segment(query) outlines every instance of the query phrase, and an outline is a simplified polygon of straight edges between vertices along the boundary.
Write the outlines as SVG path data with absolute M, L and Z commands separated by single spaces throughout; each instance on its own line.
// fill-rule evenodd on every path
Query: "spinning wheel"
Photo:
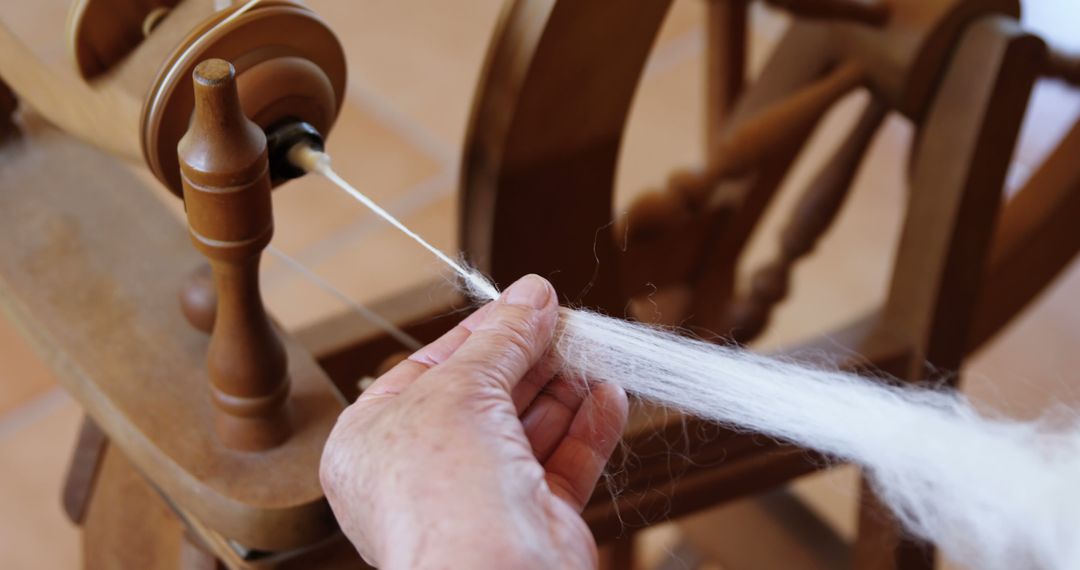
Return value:
M 190 225 L 185 233 L 139 183 L 87 149 L 58 143 L 46 133 L 33 134 L 34 145 L 7 149 L 3 188 L 34 186 L 33 197 L 4 195 L 4 229 L 24 238 L 4 256 L 4 308 L 53 359 L 63 383 L 85 407 L 89 416 L 72 469 L 64 505 L 75 522 L 85 521 L 88 535 L 109 538 L 87 547 L 88 565 L 115 555 L 139 557 L 139 549 L 120 549 L 109 540 L 128 540 L 124 533 L 143 533 L 149 542 L 184 531 L 200 556 L 243 564 L 254 558 L 285 560 L 344 545 L 325 501 L 317 476 L 322 444 L 345 401 L 308 353 L 267 318 L 259 290 L 258 261 L 273 232 L 270 186 L 300 174 L 282 160 L 283 152 L 302 139 L 318 146 L 334 124 L 344 94 L 346 62 L 335 35 L 308 7 L 283 0 L 249 1 L 216 12 L 208 1 L 141 3 L 129 10 L 123 0 L 86 0 L 75 4 L 68 24 L 79 77 L 40 61 L 8 30 L 0 26 L 0 76 L 23 104 L 61 129 L 111 153 L 145 163 L 170 191 L 184 195 Z M 98 487 L 106 498 L 121 485 L 144 478 L 174 514 L 171 528 L 143 527 L 129 514 L 143 508 L 138 502 L 106 507 L 89 490 Z M 185 323 L 175 294 L 198 259 L 192 242 L 210 261 L 214 281 L 196 279 L 184 299 L 202 299 L 210 314 L 183 308 L 198 331 Z M 138 471 L 134 478 L 100 466 L 110 461 Z M 35 251 L 32 262 L 18 252 L 19 246 Z M 55 168 L 35 168 L 36 160 L 49 160 Z M 63 294 L 64 289 L 92 292 L 90 296 Z M 78 168 L 94 176 L 66 177 Z M 98 471 L 114 475 L 96 482 Z M 49 270 L 28 270 L 27 262 Z
M 958 36 L 976 18 L 989 14 L 1018 15 L 1018 5 L 1001 2 L 908 2 L 896 7 L 887 22 L 864 16 L 865 5 L 830 4 L 833 11 L 855 20 L 872 20 L 879 28 L 862 21 L 799 19 L 774 51 L 760 78 L 739 97 L 744 55 L 738 48 L 709 58 L 727 57 L 724 66 L 740 78 L 721 87 L 710 77 L 707 164 L 697 171 L 675 173 L 665 189 L 644 195 L 612 234 L 625 236 L 625 255 L 617 255 L 608 240 L 599 240 L 596 254 L 601 270 L 586 302 L 617 311 L 652 285 L 687 289 L 688 306 L 669 316 L 671 321 L 723 334 L 735 329 L 738 340 L 750 340 L 761 328 L 759 313 L 779 299 L 789 267 L 827 227 L 885 111 L 894 109 L 920 122 Z M 551 234 L 551 224 L 562 224 L 562 244 L 592 244 L 592 231 L 612 220 L 610 190 L 628 109 L 649 48 L 669 4 L 659 1 L 640 7 L 632 22 L 608 30 L 597 40 L 594 22 L 609 16 L 601 2 L 573 9 L 559 5 L 545 18 L 534 17 L 525 5 L 507 19 L 498 50 L 529 49 L 535 70 L 519 81 L 514 63 L 493 53 L 485 80 L 488 90 L 478 103 L 467 162 L 475 167 L 465 181 L 463 242 L 483 268 L 515 275 L 527 269 L 514 267 L 544 258 L 564 291 L 582 291 L 597 265 L 592 250 L 578 246 L 571 260 L 543 240 L 521 255 L 518 249 L 530 234 Z M 806 193 L 812 216 L 800 216 L 783 262 L 758 279 L 749 299 L 733 301 L 735 268 L 748 239 L 794 159 L 822 115 L 840 98 L 861 86 L 869 89 L 874 100 L 842 151 Z M 521 200 L 501 200 L 490 211 L 514 218 L 524 211 L 551 213 L 505 229 L 489 218 L 490 192 L 499 185 L 514 185 Z M 562 172 L 549 180 L 532 177 L 543 168 Z M 714 2 L 711 10 L 731 10 L 740 3 Z M 802 227 L 810 217 L 819 218 L 818 228 Z M 581 221 L 581 234 L 567 235 Z M 710 28 L 713 35 L 737 33 Z
M 773 307 L 787 295 L 790 272 L 833 222 L 871 139 L 888 112 L 901 113 L 919 131 L 909 167 L 910 191 L 901 242 L 884 305 L 839 330 L 824 332 L 808 344 L 851 367 L 871 367 L 914 382 L 926 377 L 926 364 L 952 371 L 1044 287 L 1080 247 L 1074 236 L 1051 261 L 1035 262 L 1034 231 L 1023 240 L 1007 229 L 1050 203 L 1065 207 L 1063 196 L 1080 194 L 1074 177 L 1052 190 L 1038 175 L 998 217 L 1006 171 L 1032 84 L 1039 75 L 1067 76 L 1072 64 L 1056 64 L 1041 40 L 1018 29 L 1018 3 L 985 1 L 890 3 L 888 17 L 867 17 L 864 5 L 830 3 L 830 18 L 820 19 L 819 2 L 785 3 L 797 16 L 754 83 L 742 88 L 744 2 L 711 2 L 707 165 L 672 176 L 666 188 L 643 195 L 611 231 L 614 177 L 629 107 L 647 55 L 669 4 L 662 0 L 638 3 L 630 14 L 620 2 L 519 2 L 506 12 L 489 57 L 474 110 L 463 175 L 461 243 L 472 261 L 501 284 L 532 271 L 549 277 L 569 300 L 621 315 L 653 287 L 679 291 L 682 303 L 665 308 L 665 321 L 744 343 L 765 330 Z M 734 434 L 691 450 L 701 463 L 722 455 L 726 465 L 709 470 L 686 466 L 677 484 L 645 466 L 620 499 L 621 511 L 673 517 L 743 492 L 765 489 L 816 468 L 796 451 L 742 444 Z M 859 87 L 870 91 L 870 101 L 844 141 L 806 189 L 782 235 L 775 260 L 754 272 L 745 293 L 736 288 L 736 267 L 752 232 L 819 118 L 841 97 Z M 855 561 L 861 567 L 923 567 L 930 559 L 876 515 L 872 495 L 866 495 Z M 1031 244 L 1024 259 L 1037 266 L 1009 296 L 1001 254 Z M 585 514 L 599 537 L 613 537 L 621 526 L 602 492 Z M 629 447 L 647 455 L 657 429 L 669 440 L 683 426 L 677 421 L 630 432 Z M 1044 230 L 1066 227 L 1039 215 Z M 1043 168 L 1056 172 L 1056 154 Z M 990 326 L 986 318 L 1010 315 Z

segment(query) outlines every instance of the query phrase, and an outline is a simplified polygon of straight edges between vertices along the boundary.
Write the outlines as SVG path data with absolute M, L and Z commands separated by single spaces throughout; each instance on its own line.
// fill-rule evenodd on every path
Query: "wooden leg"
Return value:
M 634 568 L 635 556 L 635 534 L 631 532 L 610 542 L 599 545 L 599 559 L 598 570 L 631 570 Z
M 87 415 L 83 420 L 62 491 L 62 505 L 69 519 L 77 525 L 83 522 L 108 440 L 106 434 Z
M 933 570 L 935 566 L 935 552 L 932 546 L 913 540 L 905 534 L 893 516 L 876 495 L 864 477 L 862 482 L 858 530 L 853 553 L 853 569 L 858 570 Z
M 143 570 L 177 570 L 182 560 L 181 550 L 185 532 L 184 526 L 161 497 L 147 482 L 115 445 L 105 446 L 94 492 L 85 515 L 82 534 L 84 570 L 138 569 Z

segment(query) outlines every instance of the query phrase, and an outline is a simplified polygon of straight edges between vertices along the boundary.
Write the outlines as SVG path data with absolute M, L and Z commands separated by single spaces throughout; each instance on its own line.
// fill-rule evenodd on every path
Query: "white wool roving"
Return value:
M 1051 426 L 1049 421 L 1023 422 L 981 416 L 963 395 L 952 391 L 888 385 L 852 374 L 818 368 L 691 339 L 659 328 L 561 307 L 555 349 L 565 374 L 593 382 L 610 382 L 643 399 L 739 429 L 758 432 L 858 464 L 865 470 L 879 494 L 911 533 L 938 546 L 952 561 L 979 569 L 1080 568 L 1080 417 L 1074 415 L 1068 425 Z M 326 155 L 301 147 L 290 154 L 294 163 L 324 175 L 435 254 L 463 278 L 469 292 L 480 300 L 494 300 L 499 292 L 486 278 L 465 268 L 419 237 L 332 172 Z
M 890 386 L 848 373 L 824 370 L 691 339 L 653 328 L 588 312 L 562 308 L 556 350 L 564 365 L 578 377 L 615 383 L 638 397 L 733 427 L 759 432 L 859 464 L 864 468 L 880 495 L 910 532 L 939 546 L 951 560 L 979 569 L 1080 568 L 1080 430 L 1075 423 L 1058 432 L 1045 425 L 985 418 L 958 392 Z

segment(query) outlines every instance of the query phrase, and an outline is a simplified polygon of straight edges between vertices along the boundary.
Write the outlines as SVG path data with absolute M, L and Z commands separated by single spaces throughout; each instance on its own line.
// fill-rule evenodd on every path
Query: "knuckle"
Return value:
M 492 323 L 491 327 L 479 332 L 484 349 L 474 354 L 470 368 L 482 379 L 494 383 L 503 388 L 509 389 L 509 385 L 526 371 L 534 358 L 534 354 L 543 352 L 536 347 L 537 341 L 536 325 L 527 315 L 517 314 L 509 314 Z M 506 307 L 518 313 L 518 307 Z
M 458 403 L 458 409 L 465 413 L 458 416 L 471 424 L 477 417 L 492 418 L 506 411 L 506 400 L 501 391 L 488 387 L 489 389 L 473 390 L 468 394 L 463 396 Z
M 533 352 L 538 341 L 537 323 L 528 314 L 512 314 L 500 320 L 490 332 L 493 342 L 507 350 L 512 352 L 511 356 L 527 360 Z M 517 313 L 521 313 L 520 307 L 511 307 Z
M 492 322 L 494 330 L 503 329 L 510 329 L 525 335 L 529 334 L 535 327 L 535 315 L 536 311 L 523 307 L 515 305 L 503 305 L 489 322 Z
M 489 354 L 475 362 L 474 372 L 476 377 L 482 384 L 496 386 L 502 390 L 509 391 L 509 386 L 516 372 L 512 363 L 506 358 L 497 354 Z
M 499 347 L 502 358 L 500 360 L 507 360 L 515 362 L 528 361 L 533 350 L 533 337 L 530 331 L 515 327 L 511 327 L 498 331 L 493 332 L 491 339 L 495 346 Z

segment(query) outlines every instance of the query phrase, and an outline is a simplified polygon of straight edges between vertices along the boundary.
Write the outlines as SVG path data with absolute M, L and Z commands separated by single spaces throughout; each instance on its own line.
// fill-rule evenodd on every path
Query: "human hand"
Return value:
M 628 406 L 625 393 L 615 385 L 595 384 L 588 389 L 557 376 L 548 353 L 556 325 L 557 300 L 550 283 L 535 275 L 524 277 L 450 331 L 379 378 L 339 418 L 324 450 L 320 474 L 327 498 L 344 532 L 367 561 L 383 568 L 584 568 L 596 566 L 596 545 L 580 514 L 625 426 Z

